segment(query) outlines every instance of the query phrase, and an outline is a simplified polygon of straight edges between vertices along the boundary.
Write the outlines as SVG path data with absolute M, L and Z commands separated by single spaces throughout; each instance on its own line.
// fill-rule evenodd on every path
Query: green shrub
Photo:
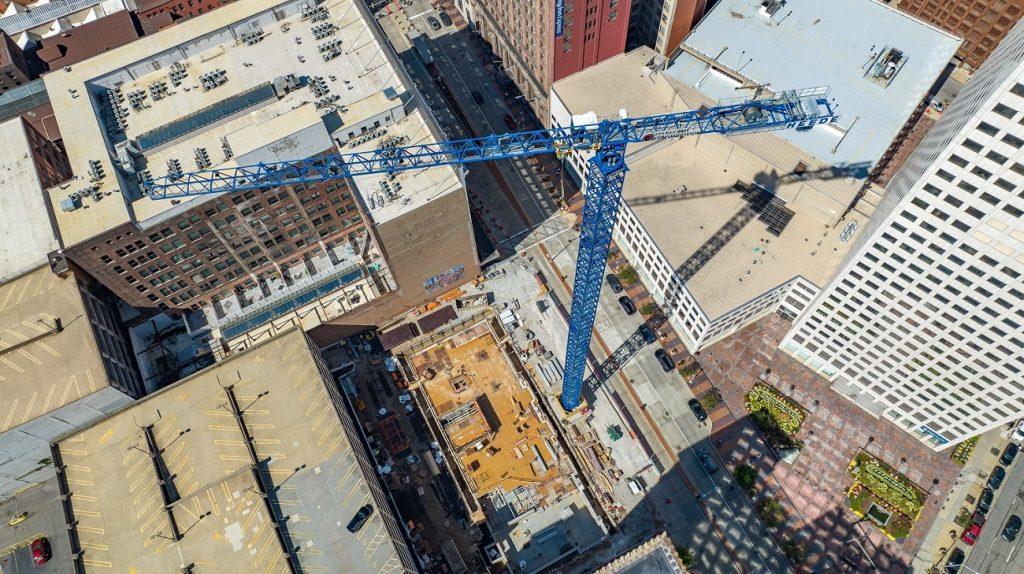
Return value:
M 634 284 L 638 281 L 638 277 L 637 273 L 633 267 L 629 265 L 625 265 L 618 273 L 618 276 L 621 281 L 627 284 Z
M 766 527 L 771 528 L 775 528 L 785 523 L 787 519 L 787 514 L 783 506 L 773 496 L 767 496 L 756 503 L 755 508 L 758 515 Z
M 957 515 L 954 519 L 954 523 L 962 528 L 965 528 L 969 525 L 972 513 L 968 507 L 961 507 Z
M 785 556 L 795 565 L 801 564 L 806 560 L 808 553 L 807 545 L 794 539 L 790 538 L 782 542 L 780 546 Z
M 640 309 L 641 314 L 645 316 L 651 316 L 657 312 L 657 307 L 654 303 L 648 302 L 643 305 Z
M 780 430 L 790 436 L 795 436 L 798 432 L 807 415 L 807 411 L 798 404 L 780 393 L 772 387 L 763 383 L 757 383 L 746 395 L 744 404 L 749 412 L 764 412 L 772 419 Z
M 700 404 L 709 412 L 722 404 L 723 400 L 720 392 L 716 389 L 712 389 L 699 398 Z
M 950 455 L 951 460 L 956 463 L 964 466 L 969 460 L 980 438 L 979 436 L 975 436 L 957 445 Z
M 738 466 L 733 470 L 733 474 L 737 483 L 743 491 L 749 494 L 752 492 L 758 477 L 757 471 L 751 466 L 747 464 L 743 464 Z
M 682 545 L 677 545 L 676 550 L 684 566 L 691 567 L 695 565 L 696 561 L 695 553 L 687 547 Z
M 692 377 L 698 373 L 701 367 L 694 361 L 688 363 L 679 367 L 679 372 L 683 377 L 688 379 Z
M 886 466 L 873 457 L 865 453 L 861 453 L 856 456 L 851 464 L 850 475 L 861 485 L 882 501 L 886 507 L 894 510 L 914 520 L 918 518 L 923 507 L 926 495 L 907 478 Z

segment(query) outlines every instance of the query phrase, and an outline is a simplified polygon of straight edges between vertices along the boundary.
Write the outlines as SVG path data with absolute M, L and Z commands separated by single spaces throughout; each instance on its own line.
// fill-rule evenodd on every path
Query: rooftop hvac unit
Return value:
M 769 18 L 773 17 L 786 3 L 786 0 L 762 0 L 760 8 L 761 14 Z

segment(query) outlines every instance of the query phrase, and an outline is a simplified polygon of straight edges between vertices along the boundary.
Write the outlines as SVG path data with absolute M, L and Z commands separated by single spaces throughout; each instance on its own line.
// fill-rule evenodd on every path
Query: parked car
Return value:
M 713 474 L 717 472 L 718 468 L 709 453 L 703 449 L 697 449 L 696 453 L 699 462 L 709 474 Z
M 993 491 L 998 490 L 1005 478 L 1006 474 L 1006 469 L 1002 466 L 997 465 L 992 471 L 989 477 L 987 484 Z
M 1016 515 L 1012 515 L 1008 520 L 1002 532 L 1002 537 L 1009 542 L 1014 542 L 1019 534 L 1022 526 L 1022 519 Z
M 353 533 L 358 532 L 366 523 L 372 515 L 374 511 L 374 509 L 372 505 L 367 504 L 359 509 L 347 525 L 347 530 Z
M 1000 458 L 1000 463 L 1008 468 L 1012 464 L 1019 451 L 1019 446 L 1015 443 L 1010 442 L 1005 448 Z
M 615 275 L 610 273 L 606 275 L 606 281 L 607 283 L 614 293 L 620 293 L 623 291 L 623 287 L 619 278 Z
M 432 16 L 428 16 L 427 21 L 434 32 L 441 30 L 441 24 L 438 19 Z
M 478 105 L 482 105 L 483 104 L 485 100 L 481 93 L 477 91 L 472 91 L 471 94 L 474 100 Z
M 979 496 L 976 506 L 976 511 L 986 515 L 991 507 L 994 497 L 994 492 L 992 489 L 985 487 Z
M 944 568 L 944 574 L 958 574 L 965 559 L 965 554 L 960 548 L 954 548 Z
M 31 544 L 30 548 L 33 564 L 35 566 L 40 566 L 46 564 L 52 556 L 52 552 L 47 537 L 42 537 L 34 540 Z
M 658 360 L 662 367 L 665 372 L 672 372 L 675 368 L 675 364 L 674 362 L 664 349 L 659 349 L 655 352 L 655 356 Z
M 439 13 L 439 17 L 442 23 L 446 26 L 451 26 L 453 23 L 451 18 L 446 11 L 442 10 Z
M 646 324 L 642 324 L 637 331 L 647 344 L 654 343 L 656 340 L 656 336 L 652 329 Z
M 974 545 L 980 535 L 982 527 L 976 524 L 972 524 L 967 527 L 961 536 L 961 540 L 966 544 L 970 546 Z
M 1018 422 L 1011 436 L 1011 440 L 1019 444 L 1020 443 L 1024 442 L 1024 419 Z
M 688 401 L 688 405 L 698 422 L 704 422 L 708 417 L 707 413 L 703 407 L 697 399 L 692 399 Z
M 632 315 L 636 313 L 637 309 L 635 305 L 629 298 L 629 297 L 624 295 L 624 296 L 619 297 L 618 301 L 621 307 L 627 315 Z
M 971 523 L 976 524 L 983 527 L 986 522 L 987 518 L 985 514 L 980 512 L 976 510 L 976 511 L 972 513 L 971 518 Z
M 512 115 L 507 114 L 502 118 L 510 130 L 514 131 L 517 130 L 518 126 L 514 119 Z

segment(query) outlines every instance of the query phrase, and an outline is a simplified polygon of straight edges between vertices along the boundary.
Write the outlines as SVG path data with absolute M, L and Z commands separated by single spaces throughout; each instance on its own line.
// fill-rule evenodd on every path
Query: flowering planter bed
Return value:
M 851 510 L 859 516 L 868 518 L 874 523 L 891 539 L 898 540 L 908 536 L 923 507 L 927 494 L 902 475 L 873 457 L 865 453 L 858 453 L 850 463 L 849 472 L 855 481 L 847 493 L 847 501 Z M 884 511 L 892 514 L 886 521 L 879 520 L 879 516 Z
M 744 406 L 751 414 L 751 418 L 768 441 L 771 447 L 777 451 L 802 448 L 802 443 L 796 437 L 807 415 L 807 411 L 798 404 L 780 393 L 772 387 L 763 383 L 757 383 L 745 396 Z

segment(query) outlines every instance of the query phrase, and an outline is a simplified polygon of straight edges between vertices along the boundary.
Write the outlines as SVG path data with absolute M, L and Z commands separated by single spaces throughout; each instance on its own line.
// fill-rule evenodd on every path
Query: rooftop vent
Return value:
M 872 81 L 886 87 L 890 85 L 907 61 L 907 58 L 901 50 L 888 46 L 875 55 L 873 54 L 866 70 L 866 77 Z
M 786 0 L 762 0 L 760 7 L 760 11 L 762 15 L 768 18 L 772 18 L 786 3 Z

